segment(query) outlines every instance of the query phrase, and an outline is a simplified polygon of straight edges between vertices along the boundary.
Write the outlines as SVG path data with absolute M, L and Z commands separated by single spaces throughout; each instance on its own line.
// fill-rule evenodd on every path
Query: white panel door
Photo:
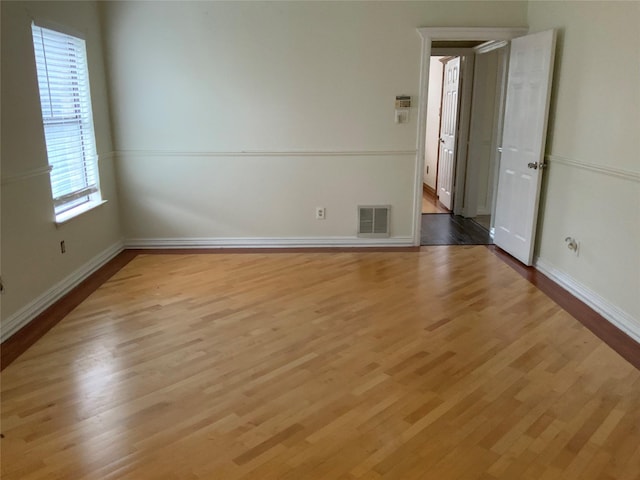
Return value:
M 455 160 L 459 96 L 460 76 L 460 56 L 445 63 L 444 74 L 442 108 L 440 134 L 440 147 L 438 165 L 437 194 L 440 202 L 448 209 L 452 209 L 455 166 Z
M 502 146 L 495 218 L 495 230 L 494 243 L 527 265 L 532 263 L 545 146 L 547 123 L 555 47 L 555 30 L 550 30 L 511 40 L 511 44 L 505 107 Z

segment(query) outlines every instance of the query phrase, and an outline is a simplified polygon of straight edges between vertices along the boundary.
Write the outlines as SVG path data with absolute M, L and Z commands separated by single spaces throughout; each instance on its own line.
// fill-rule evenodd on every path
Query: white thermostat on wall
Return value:
M 399 95 L 395 97 L 395 118 L 394 116 L 395 123 L 409 123 L 409 110 L 411 106 L 411 97 L 407 95 Z
M 396 97 L 395 104 L 395 108 L 398 109 L 407 109 L 411 107 L 411 96 L 405 95 L 399 95 L 397 96 Z

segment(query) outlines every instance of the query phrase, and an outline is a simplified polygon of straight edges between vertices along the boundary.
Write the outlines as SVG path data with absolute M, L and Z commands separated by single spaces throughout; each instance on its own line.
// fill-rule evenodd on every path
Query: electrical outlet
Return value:
M 567 248 L 570 250 L 577 256 L 579 255 L 580 244 L 579 243 L 575 238 L 571 237 L 566 237 L 565 240 L 566 245 L 567 243 Z
M 326 209 L 323 207 L 316 207 L 316 219 L 319 220 L 324 220 L 326 217 Z
M 66 247 L 65 242 L 64 240 L 60 242 L 60 249 L 62 254 L 66 253 Z

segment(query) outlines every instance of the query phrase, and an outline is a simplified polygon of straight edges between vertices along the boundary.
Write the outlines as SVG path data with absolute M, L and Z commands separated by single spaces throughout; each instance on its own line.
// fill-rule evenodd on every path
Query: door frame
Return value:
M 468 154 L 468 145 L 473 81 L 473 77 L 475 66 L 475 52 L 473 48 L 440 47 L 431 49 L 431 56 L 447 56 L 460 58 L 460 74 L 459 98 L 457 113 L 457 125 L 456 142 L 454 164 L 454 187 L 452 191 L 452 205 L 449 210 L 455 214 L 461 214 L 463 204 L 460 200 L 456 201 L 460 191 L 455 188 L 464 184 L 466 176 L 465 172 L 466 162 L 460 162 L 457 160 L 466 158 Z
M 414 212 L 413 245 L 420 246 L 420 236 L 422 201 L 422 193 L 427 117 L 428 84 L 431 54 L 432 50 L 432 41 L 444 40 L 453 41 L 474 40 L 481 41 L 504 40 L 508 41 L 516 37 L 526 35 L 529 31 L 528 27 L 422 27 L 417 29 L 422 41 L 420 68 L 418 117 L 417 150 L 414 191 Z M 458 168 L 456 174 L 456 185 L 459 179 L 464 181 L 464 168 Z M 454 196 L 454 214 L 456 205 Z

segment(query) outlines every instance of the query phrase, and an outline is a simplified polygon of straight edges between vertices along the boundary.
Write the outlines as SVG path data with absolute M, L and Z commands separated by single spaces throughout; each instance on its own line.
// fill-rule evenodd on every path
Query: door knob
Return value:
M 441 138 L 439 141 L 442 143 L 446 142 L 445 141 L 445 140 Z
M 547 167 L 547 165 L 546 163 L 542 163 L 530 162 L 532 163 L 528 163 L 528 168 L 537 169 L 541 169 L 541 170 Z

